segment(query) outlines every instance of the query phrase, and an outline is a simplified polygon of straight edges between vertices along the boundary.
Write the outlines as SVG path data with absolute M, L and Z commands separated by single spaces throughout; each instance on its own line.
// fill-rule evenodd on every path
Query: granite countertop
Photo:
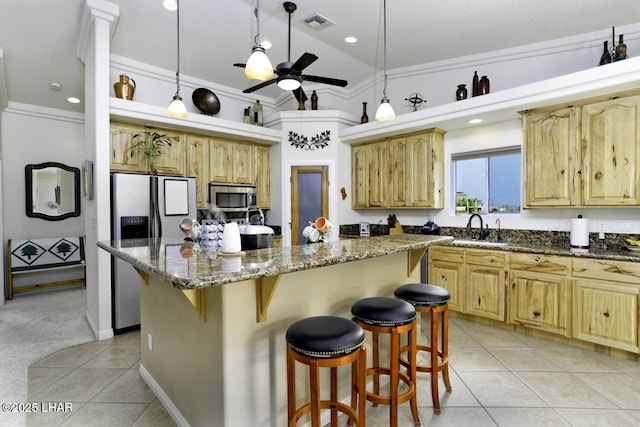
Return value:
M 618 246 L 610 247 L 603 245 L 598 245 L 592 246 L 588 249 L 572 249 L 567 245 L 559 245 L 540 242 L 522 242 L 512 241 L 506 242 L 506 245 L 497 245 L 493 242 L 489 241 L 474 241 L 473 243 L 460 239 L 456 239 L 451 244 L 452 246 L 484 249 L 501 250 L 515 252 L 532 253 L 550 255 L 570 256 L 579 257 L 601 259 L 624 261 L 640 262 L 640 253 L 627 250 Z
M 396 235 L 344 240 L 332 242 L 245 251 L 242 256 L 230 256 L 202 248 L 200 253 L 185 257 L 191 244 L 180 240 L 143 240 L 141 245 L 139 239 L 134 247 L 127 240 L 98 242 L 99 247 L 130 263 L 135 267 L 152 275 L 180 289 L 196 289 L 304 270 L 382 256 L 427 247 L 434 244 L 450 244 L 454 238 L 449 236 L 431 236 L 415 234 Z

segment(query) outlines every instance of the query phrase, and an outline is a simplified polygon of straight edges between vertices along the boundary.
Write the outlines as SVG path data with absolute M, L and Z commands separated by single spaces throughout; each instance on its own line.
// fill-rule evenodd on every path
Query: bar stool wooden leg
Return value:
M 288 414 L 289 426 L 295 426 L 295 421 L 293 420 L 294 414 L 296 410 L 295 393 L 295 361 L 292 356 L 288 349 L 286 358 L 287 362 L 287 398 Z
M 312 427 L 321 427 L 320 422 L 320 394 L 319 389 L 320 385 L 319 370 L 318 364 L 316 360 L 312 360 L 309 365 L 310 383 L 310 393 L 311 415 L 311 423 Z
M 330 391 L 330 401 L 338 401 L 337 386 L 337 368 L 333 366 L 330 370 L 330 380 L 331 384 Z M 331 407 L 331 427 L 337 427 L 337 411 L 335 407 Z
M 442 336 L 442 347 L 443 359 L 447 359 L 442 362 L 444 363 L 446 362 L 443 372 L 443 377 L 446 388 L 448 392 L 451 392 L 452 390 L 449 377 L 448 352 L 448 337 L 449 319 L 448 306 L 443 311 Z

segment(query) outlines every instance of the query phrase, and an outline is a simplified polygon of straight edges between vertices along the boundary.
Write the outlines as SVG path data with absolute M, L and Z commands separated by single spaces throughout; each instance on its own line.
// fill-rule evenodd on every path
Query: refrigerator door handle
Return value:
M 159 187 L 160 179 L 154 175 L 151 179 L 150 204 L 151 227 L 152 227 L 151 237 L 157 239 L 162 238 L 162 223 L 160 215 L 159 202 Z

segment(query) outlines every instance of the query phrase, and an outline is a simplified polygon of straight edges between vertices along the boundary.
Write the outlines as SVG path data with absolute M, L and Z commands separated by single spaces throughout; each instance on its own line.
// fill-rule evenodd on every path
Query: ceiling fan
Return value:
M 307 100 L 307 97 L 300 85 L 303 81 L 307 81 L 344 87 L 349 83 L 345 80 L 304 74 L 301 72 L 319 58 L 316 55 L 306 52 L 294 62 L 291 62 L 291 14 L 297 9 L 297 5 L 292 2 L 283 2 L 284 10 L 289 14 L 288 29 L 288 60 L 277 65 L 275 71 L 276 77 L 270 80 L 261 83 L 244 90 L 243 93 L 250 93 L 275 83 L 283 89 L 292 91 L 298 102 L 303 102 Z M 240 63 L 235 63 L 234 66 L 244 68 L 246 64 Z

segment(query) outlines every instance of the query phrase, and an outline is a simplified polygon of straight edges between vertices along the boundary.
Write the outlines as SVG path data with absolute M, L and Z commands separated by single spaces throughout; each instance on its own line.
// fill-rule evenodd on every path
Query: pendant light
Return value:
M 177 32 L 177 59 L 176 82 L 177 89 L 172 101 L 169 106 L 167 111 L 168 115 L 172 117 L 183 118 L 187 117 L 187 112 L 186 107 L 179 93 L 180 91 L 179 77 L 180 57 L 180 26 L 179 9 L 180 11 L 178 0 L 176 0 Z
M 260 42 L 260 27 L 259 4 L 259 0 L 256 0 L 256 7 L 254 10 L 254 14 L 256 18 L 257 26 L 257 31 L 254 40 L 254 45 L 252 49 L 252 53 L 249 58 L 245 67 L 245 76 L 250 79 L 265 81 L 273 77 L 274 73 L 273 67 L 265 52 L 265 50 Z
M 386 16 L 386 0 L 383 0 L 383 38 L 384 60 L 384 73 L 383 96 L 381 103 L 376 112 L 375 117 L 376 121 L 384 121 L 393 120 L 395 117 L 395 113 L 386 94 L 387 84 L 387 39 Z

